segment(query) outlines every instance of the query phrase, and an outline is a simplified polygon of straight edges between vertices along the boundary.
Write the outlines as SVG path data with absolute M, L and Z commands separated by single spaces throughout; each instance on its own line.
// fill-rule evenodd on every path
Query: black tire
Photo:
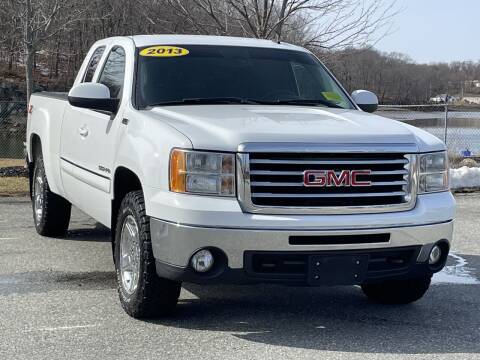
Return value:
M 155 260 L 153 255 L 150 231 L 150 218 L 146 215 L 144 199 L 142 191 L 134 191 L 127 194 L 121 203 L 116 227 L 114 249 L 114 256 L 117 279 L 117 284 L 120 301 L 123 308 L 127 314 L 135 318 L 150 318 L 168 315 L 172 313 L 178 301 L 181 288 L 181 283 L 158 277 L 156 271 Z M 122 274 L 120 262 L 121 250 L 121 240 L 124 224 L 130 215 L 135 219 L 138 231 L 139 255 L 139 268 L 140 270 L 136 287 L 134 290 L 128 292 L 122 279 Z
M 431 276 L 427 276 L 423 277 L 399 281 L 391 281 L 383 283 L 373 284 L 365 284 L 361 286 L 364 293 L 370 301 L 382 304 L 408 304 L 416 301 L 423 297 L 429 288 L 431 280 Z
M 50 191 L 44 165 L 42 153 L 36 156 L 33 173 L 31 178 L 32 184 L 32 206 L 34 223 L 37 233 L 43 236 L 56 237 L 60 237 L 65 235 L 68 229 L 71 213 L 71 204 L 64 198 Z M 41 204 L 37 202 L 38 196 L 42 196 Z

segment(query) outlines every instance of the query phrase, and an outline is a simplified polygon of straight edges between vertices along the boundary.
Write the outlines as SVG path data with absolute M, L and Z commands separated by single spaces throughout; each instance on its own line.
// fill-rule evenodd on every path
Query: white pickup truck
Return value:
M 182 282 L 247 284 L 263 282 L 299 285 L 359 285 L 370 300 L 382 303 L 410 303 L 424 296 L 433 274 L 444 267 L 452 238 L 455 202 L 448 185 L 448 161 L 444 144 L 435 137 L 415 127 L 371 114 L 378 107 L 376 95 L 360 89 L 350 96 L 312 52 L 293 45 L 263 40 L 224 37 L 162 35 L 108 38 L 92 45 L 69 94 L 41 93 L 32 95 L 29 107 L 27 146 L 34 220 L 39 235 L 63 236 L 68 228 L 72 204 L 112 230 L 112 245 L 121 304 L 129 316 L 148 317 L 171 313 L 177 302 Z

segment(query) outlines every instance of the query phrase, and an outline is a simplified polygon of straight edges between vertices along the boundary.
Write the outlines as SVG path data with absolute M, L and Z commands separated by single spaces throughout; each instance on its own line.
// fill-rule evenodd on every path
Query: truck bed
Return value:
M 59 100 L 62 100 L 67 101 L 68 99 L 68 92 L 45 92 L 41 91 L 43 92 L 38 92 L 33 94 L 34 96 L 51 98 Z

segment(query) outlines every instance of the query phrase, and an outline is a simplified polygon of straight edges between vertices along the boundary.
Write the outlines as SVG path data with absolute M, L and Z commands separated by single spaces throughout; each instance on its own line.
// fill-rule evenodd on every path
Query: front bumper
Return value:
M 447 221 L 431 224 L 412 226 L 367 228 L 342 230 L 296 230 L 274 229 L 249 229 L 222 227 L 205 227 L 180 224 L 152 218 L 151 223 L 152 244 L 159 276 L 174 280 L 201 283 L 250 283 L 265 282 L 302 284 L 307 283 L 309 259 L 313 256 L 358 256 L 368 261 L 368 270 L 360 283 L 427 275 L 439 270 L 444 264 L 433 270 L 427 264 L 429 252 L 434 244 L 441 241 L 449 248 L 453 231 L 453 221 Z M 219 260 L 212 270 L 205 274 L 195 273 L 189 266 L 189 260 L 194 253 L 201 248 L 213 249 Z M 261 270 L 262 264 L 289 264 L 294 266 L 288 269 L 284 267 L 275 272 Z M 378 265 L 383 261 L 383 266 Z

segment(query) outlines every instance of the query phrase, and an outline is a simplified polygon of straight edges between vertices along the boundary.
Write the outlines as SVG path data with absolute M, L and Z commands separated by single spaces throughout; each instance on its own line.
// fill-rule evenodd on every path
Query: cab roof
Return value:
M 143 48 L 143 47 L 159 45 L 207 45 L 230 46 L 258 47 L 294 50 L 306 52 L 309 51 L 301 47 L 286 43 L 279 43 L 271 40 L 248 38 L 239 37 L 219 36 L 193 35 L 137 35 L 129 37 L 134 41 L 136 47 Z

